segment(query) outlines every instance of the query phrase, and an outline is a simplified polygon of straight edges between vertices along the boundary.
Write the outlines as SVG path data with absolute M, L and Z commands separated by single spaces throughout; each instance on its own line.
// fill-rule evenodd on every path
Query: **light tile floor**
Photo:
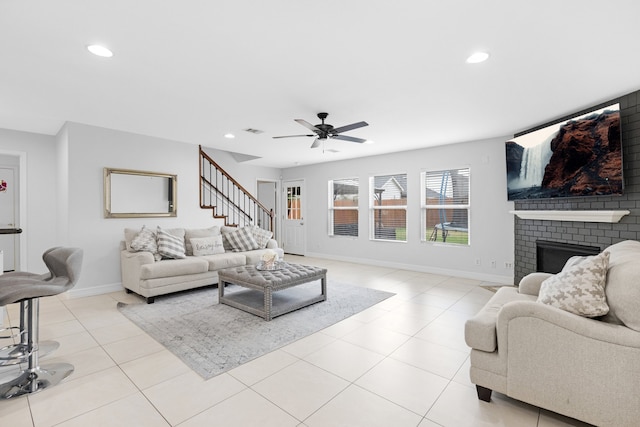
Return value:
M 60 349 L 40 363 L 67 361 L 75 365 L 76 371 L 60 385 L 32 396 L 0 402 L 0 426 L 25 427 L 118 426 L 278 426 L 394 426 L 453 426 L 511 426 L 524 427 L 587 426 L 582 423 L 517 401 L 494 392 L 491 404 L 479 401 L 469 378 L 469 348 L 464 344 L 463 329 L 465 320 L 475 314 L 492 295 L 480 281 L 305 257 L 286 256 L 288 261 L 327 267 L 329 280 L 391 291 L 396 295 L 350 318 L 207 381 L 202 379 L 179 360 L 118 312 L 116 302 L 140 302 L 139 297 L 122 292 L 78 299 L 68 299 L 63 296 L 41 299 L 41 339 L 54 339 L 60 342 Z M 18 305 L 9 306 L 4 323 L 17 323 Z M 14 367 L 0 369 L 0 376 L 12 375 Z M 0 340 L 0 346 L 6 345 L 8 340 Z

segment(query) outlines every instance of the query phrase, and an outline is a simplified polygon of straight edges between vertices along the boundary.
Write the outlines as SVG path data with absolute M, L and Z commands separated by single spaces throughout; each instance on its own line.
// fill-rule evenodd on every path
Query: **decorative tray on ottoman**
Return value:
M 287 264 L 283 261 L 276 261 L 272 263 L 266 263 L 262 261 L 256 265 L 256 269 L 260 271 L 274 271 L 283 269 L 286 265 Z

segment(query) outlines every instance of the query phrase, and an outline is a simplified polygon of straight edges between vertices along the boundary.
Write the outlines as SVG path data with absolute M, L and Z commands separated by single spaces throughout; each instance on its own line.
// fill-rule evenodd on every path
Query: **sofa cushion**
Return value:
M 221 269 L 242 266 L 246 264 L 246 259 L 245 255 L 241 253 L 226 252 L 222 254 L 210 255 L 197 258 L 204 260 L 208 263 L 208 267 L 209 271 L 216 271 Z
M 234 252 L 241 252 L 259 249 L 259 247 L 253 236 L 252 231 L 252 227 L 243 227 L 239 228 L 232 232 L 224 234 L 224 236 L 231 246 Z
M 255 240 L 258 245 L 258 249 L 262 249 L 266 247 L 267 244 L 273 235 L 272 231 L 264 230 L 257 226 L 254 226 L 251 231 L 253 236 Z
M 209 263 L 204 259 L 197 257 L 190 257 L 182 259 L 170 259 L 164 260 L 150 264 L 146 264 L 141 267 L 140 278 L 143 279 L 151 279 L 167 277 L 171 277 L 194 274 L 207 272 Z
M 610 254 L 607 250 L 595 256 L 589 256 L 582 260 L 573 260 L 572 265 L 559 273 L 547 279 L 542 283 L 537 301 L 584 317 L 597 317 L 607 314 L 609 310 L 605 293 L 605 286 Z
M 209 228 L 203 229 L 185 229 L 185 252 L 187 256 L 195 255 L 193 253 L 192 246 L 190 240 L 193 238 L 199 238 L 216 236 L 221 234 L 219 226 L 214 226 Z
M 180 259 L 185 258 L 184 234 L 184 230 L 180 233 L 175 233 L 180 235 L 175 235 L 165 230 L 158 226 L 157 229 L 157 237 L 158 253 L 165 258 Z
M 605 290 L 610 310 L 601 320 L 611 323 L 622 324 L 636 331 L 640 331 L 640 242 L 628 240 L 613 245 L 605 249 L 610 253 L 609 268 Z
M 211 255 L 225 253 L 222 240 L 222 235 L 218 235 L 209 237 L 190 238 L 190 245 L 192 248 L 192 255 L 197 256 Z
M 506 286 L 499 289 L 496 293 L 474 317 L 468 320 L 465 324 L 465 340 L 468 346 L 474 349 L 489 352 L 497 351 L 497 336 L 496 327 L 497 317 L 499 312 L 505 304 L 514 301 L 535 301 L 536 297 L 529 295 L 519 293 L 516 287 Z

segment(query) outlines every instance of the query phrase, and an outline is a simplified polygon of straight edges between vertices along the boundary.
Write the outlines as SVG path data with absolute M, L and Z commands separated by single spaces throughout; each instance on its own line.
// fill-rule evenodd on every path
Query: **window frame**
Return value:
M 360 190 L 361 190 L 359 177 L 349 177 L 351 178 L 332 179 L 328 181 L 328 228 L 327 232 L 330 237 L 347 238 L 355 239 L 359 237 L 359 226 L 360 222 L 359 207 Z M 334 189 L 334 182 L 355 182 L 358 190 L 357 194 L 358 202 L 355 206 L 335 206 Z M 335 234 L 335 215 L 336 211 L 355 211 L 356 219 L 355 235 L 351 235 Z
M 399 175 L 403 175 L 408 187 L 408 178 L 409 176 L 407 172 L 398 172 L 394 173 L 383 173 L 371 175 L 369 178 L 369 187 L 368 191 L 369 201 L 369 240 L 374 241 L 406 243 L 408 243 L 409 230 L 408 215 L 408 188 L 404 188 L 404 205 L 389 205 L 385 206 L 381 205 L 376 205 L 376 192 L 375 181 L 377 177 L 394 177 Z M 405 235 L 403 240 L 399 239 L 387 239 L 376 237 L 376 212 L 386 210 L 404 210 L 404 215 Z
M 439 170 L 423 170 L 420 174 L 420 193 L 421 215 L 421 241 L 425 243 L 447 245 L 471 246 L 471 239 L 472 235 L 471 224 L 471 208 L 472 204 L 471 183 L 471 166 L 464 166 L 462 167 L 441 169 Z M 427 182 L 426 181 L 429 174 L 451 172 L 453 171 L 466 172 L 468 176 L 466 197 L 467 203 L 439 204 L 434 205 L 426 203 Z M 432 240 L 428 235 L 430 231 L 427 227 L 428 212 L 432 210 L 448 210 L 452 211 L 461 209 L 466 210 L 467 223 L 466 234 L 467 243 L 452 242 Z M 431 235 L 433 237 L 433 230 Z

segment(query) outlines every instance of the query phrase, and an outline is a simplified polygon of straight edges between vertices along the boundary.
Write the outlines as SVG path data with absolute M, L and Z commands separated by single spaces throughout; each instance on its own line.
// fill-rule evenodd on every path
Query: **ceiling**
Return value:
M 640 36 L 640 3 L 636 0 L 549 0 L 523 1 L 503 0 L 467 1 L 383 0 L 215 0 L 103 0 L 0 0 L 0 128 L 56 135 L 66 120 L 201 145 L 257 157 L 247 163 L 281 168 L 508 135 L 640 89 L 640 57 L 636 49 Z M 317 112 L 329 112 L 328 122 L 337 127 L 363 120 L 370 125 L 344 134 L 372 140 L 374 145 L 331 140 L 322 148 L 310 149 L 313 137 L 272 140 L 272 136 L 309 133 L 293 119 L 318 123 Z M 115 52 L 113 58 L 99 58 L 86 51 L 87 44 L 103 44 Z M 465 63 L 466 58 L 478 49 L 491 53 L 488 61 L 473 65 Z M 246 133 L 247 128 L 262 130 L 261 134 Z M 235 139 L 222 136 L 231 131 Z

